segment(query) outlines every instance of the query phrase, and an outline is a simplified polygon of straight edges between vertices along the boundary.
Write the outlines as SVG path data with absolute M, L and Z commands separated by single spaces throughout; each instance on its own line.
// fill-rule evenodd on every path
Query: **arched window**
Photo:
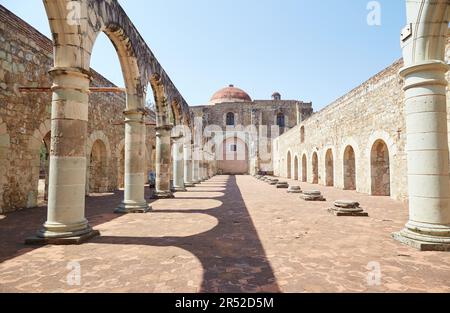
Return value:
M 285 126 L 285 117 L 283 113 L 279 113 L 277 116 L 277 124 L 280 128 L 284 128 Z
M 231 113 L 227 113 L 226 118 L 226 125 L 229 126 L 234 126 L 235 124 L 235 117 L 234 113 L 230 112 Z
M 303 125 L 300 130 L 300 135 L 301 143 L 304 143 L 305 141 L 305 128 Z

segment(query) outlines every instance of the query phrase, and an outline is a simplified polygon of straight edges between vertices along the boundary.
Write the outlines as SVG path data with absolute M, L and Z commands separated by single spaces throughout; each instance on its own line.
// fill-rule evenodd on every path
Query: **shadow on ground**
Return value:
M 215 199 L 222 202 L 221 206 L 207 210 L 154 210 L 149 214 L 175 214 L 179 213 L 188 214 L 206 214 L 215 218 L 219 221 L 216 227 L 206 232 L 186 237 L 160 237 L 156 238 L 103 236 L 94 239 L 93 243 L 103 244 L 136 245 L 166 247 L 177 247 L 185 250 L 196 256 L 201 262 L 204 274 L 201 292 L 280 292 L 271 266 L 266 256 L 262 245 L 238 187 L 234 176 L 227 177 L 225 181 L 221 178 L 213 181 L 220 185 L 226 184 L 226 195 Z M 212 182 L 204 185 L 214 186 Z M 187 196 L 179 199 L 188 200 Z M 196 200 L 200 199 L 192 197 Z
M 273 270 L 267 258 L 256 229 L 248 211 L 234 176 L 221 176 L 202 184 L 195 188 L 190 188 L 188 193 L 178 193 L 178 201 L 209 199 L 208 193 L 217 194 L 212 198 L 222 205 L 207 210 L 193 209 L 170 209 L 170 199 L 162 211 L 157 209 L 148 214 L 205 214 L 213 217 L 218 221 L 218 225 L 209 231 L 189 236 L 178 237 L 172 236 L 152 238 L 148 237 L 103 236 L 93 239 L 90 243 L 105 245 L 130 245 L 164 247 L 177 247 L 191 253 L 202 263 L 203 277 L 200 292 L 280 292 Z M 27 246 L 23 242 L 26 237 L 33 235 L 46 219 L 46 207 L 42 207 L 16 212 L 8 215 L 0 221 L 0 263 L 27 253 L 40 247 Z M 122 216 L 113 213 L 114 206 L 120 203 L 124 193 L 120 191 L 104 196 L 86 197 L 86 216 L 93 227 L 104 224 Z M 227 192 L 217 193 L 217 188 L 222 189 Z M 152 193 L 146 188 L 147 197 Z M 197 198 L 197 193 L 205 193 L 204 197 L 200 194 Z

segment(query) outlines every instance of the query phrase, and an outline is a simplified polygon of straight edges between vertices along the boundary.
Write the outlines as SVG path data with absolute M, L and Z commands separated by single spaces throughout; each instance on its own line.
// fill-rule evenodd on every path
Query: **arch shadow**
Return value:
M 203 279 L 201 289 L 202 293 L 217 292 L 280 292 L 274 273 L 265 251 L 244 201 L 234 176 L 230 176 L 227 186 L 227 192 L 224 196 L 214 199 L 222 202 L 221 206 L 206 210 L 154 210 L 149 214 L 175 214 L 180 213 L 187 214 L 207 214 L 220 221 L 216 227 L 206 232 L 186 237 L 159 237 L 155 238 L 135 237 L 125 237 L 103 236 L 95 238 L 91 243 L 119 245 L 134 245 L 164 247 L 177 247 L 185 250 L 196 256 L 203 266 Z

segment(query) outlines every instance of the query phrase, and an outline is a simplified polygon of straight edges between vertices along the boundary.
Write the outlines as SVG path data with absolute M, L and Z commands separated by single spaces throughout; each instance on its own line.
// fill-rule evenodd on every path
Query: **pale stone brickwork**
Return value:
M 53 65 L 53 49 L 51 41 L 0 5 L 0 152 L 0 214 L 27 207 L 34 207 L 37 203 L 37 198 L 40 164 L 40 151 L 43 140 L 50 133 L 51 93 L 46 92 L 34 93 L 20 93 L 18 86 L 35 87 L 51 87 L 51 79 L 47 72 Z M 123 186 L 123 176 L 119 177 L 124 164 L 120 157 L 123 153 L 124 141 L 124 126 L 112 124 L 122 123 L 126 100 L 124 95 L 108 93 L 91 93 L 90 98 L 87 149 L 88 159 L 87 192 L 102 192 L 111 191 Z M 147 150 L 148 170 L 154 169 L 150 162 L 154 144 L 154 130 L 150 125 L 147 129 Z M 94 71 L 91 86 L 98 87 L 114 86 L 113 84 Z M 89 163 L 91 154 L 93 158 Z
M 274 141 L 274 164 L 275 174 L 284 177 L 297 177 L 301 180 L 306 176 L 308 182 L 334 186 L 344 189 L 355 189 L 359 192 L 370 194 L 380 194 L 380 189 L 383 184 L 389 189 L 386 193 L 397 199 L 407 200 L 407 170 L 405 148 L 406 139 L 405 120 L 403 109 L 403 83 L 398 74 L 403 62 L 398 60 L 392 65 L 331 104 L 321 111 L 316 113 L 291 130 Z M 372 173 L 375 178 L 374 190 L 372 190 Z M 389 162 L 389 174 L 387 173 L 386 162 Z M 300 141 L 304 130 L 304 144 Z M 306 162 L 307 170 L 302 170 Z M 288 160 L 291 164 L 288 168 Z
M 306 118 L 312 114 L 312 104 L 294 100 L 289 100 L 273 99 L 271 100 L 259 100 L 239 102 L 227 102 L 210 105 L 191 107 L 194 116 L 203 118 L 203 126 L 213 125 L 221 127 L 224 132 L 227 128 L 226 117 L 228 113 L 233 113 L 236 126 L 248 127 L 253 124 L 259 132 L 261 130 L 260 126 L 267 126 L 267 135 L 270 139 L 272 127 L 277 125 L 277 116 L 281 113 L 284 117 L 285 127 L 283 131 L 287 131 L 297 125 L 298 121 Z M 265 158 L 261 156 L 259 160 L 251 157 L 248 161 L 250 172 L 254 173 L 255 168 L 261 171 L 273 173 L 271 153 L 271 140 L 268 140 L 268 149 L 269 155 Z M 247 146 L 247 150 L 251 155 L 251 143 L 244 138 L 240 138 Z M 230 164 L 233 162 L 221 162 L 225 169 L 236 164 Z M 266 134 L 261 135 L 266 136 Z
M 399 60 L 392 65 L 328 106 L 274 141 L 274 167 L 276 176 L 304 179 L 305 174 L 308 182 L 314 182 L 315 166 L 313 159 L 316 152 L 318 157 L 318 184 L 338 187 L 344 189 L 355 189 L 359 192 L 375 195 L 389 195 L 393 198 L 406 201 L 408 197 L 406 147 L 406 125 L 404 111 L 404 102 L 403 81 L 398 74 L 404 60 Z M 450 60 L 450 45 L 447 45 L 447 60 Z M 291 153 L 291 167 L 288 166 L 288 153 Z M 306 171 L 303 170 L 304 156 L 306 156 Z M 302 130 L 304 128 L 304 143 L 301 142 Z M 349 145 L 353 148 L 354 156 L 349 152 Z M 289 167 L 292 173 L 287 173 Z M 450 101 L 450 92 L 447 97 Z

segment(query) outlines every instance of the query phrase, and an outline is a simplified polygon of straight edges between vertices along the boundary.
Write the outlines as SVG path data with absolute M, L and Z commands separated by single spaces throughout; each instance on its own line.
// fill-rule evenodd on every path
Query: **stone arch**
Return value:
M 107 170 L 109 166 L 111 158 L 111 150 L 108 137 L 101 131 L 97 131 L 92 133 L 87 142 L 87 171 L 86 190 L 87 194 L 92 193 L 100 193 L 109 191 L 111 189 L 110 185 L 109 176 Z
M 391 196 L 391 178 L 390 165 L 389 150 L 387 144 L 382 140 L 377 140 L 373 145 L 370 156 L 371 162 L 371 194 L 375 196 Z
M 173 108 L 168 105 L 169 101 L 168 98 L 167 91 L 162 80 L 162 77 L 158 74 L 153 74 L 150 79 L 150 84 L 154 94 L 156 115 L 156 122 L 157 126 L 162 126 L 170 124 L 170 112 Z
M 308 171 L 307 156 L 305 152 L 302 157 L 302 182 L 307 182 L 308 176 Z
M 278 112 L 276 116 L 276 125 L 281 128 L 285 128 L 286 126 L 286 117 L 284 113 L 285 112 Z
M 218 162 L 218 166 L 221 172 L 225 174 L 248 174 L 250 170 L 250 164 L 249 149 L 250 145 L 248 140 L 245 136 L 231 133 L 220 137 L 221 141 L 219 144 L 220 149 L 217 149 L 216 153 L 223 153 Z M 230 145 L 236 145 L 236 151 L 232 151 L 229 149 Z
M 97 1 L 77 1 L 69 4 L 65 1 L 45 1 L 44 3 L 54 42 L 54 60 L 55 68 L 74 68 L 84 73 L 90 73 L 90 58 L 97 38 L 100 33 L 105 33 L 112 42 L 116 49 L 123 74 L 127 95 L 127 110 L 144 109 L 145 95 L 149 81 L 156 101 L 156 111 L 161 116 L 166 116 L 162 122 L 159 118 L 157 122 L 159 126 L 168 125 L 167 121 L 171 100 L 176 98 L 180 99 L 178 105 L 183 114 L 188 114 L 190 109 L 146 43 L 120 5 L 118 1 L 99 0 Z M 74 8 L 79 11 L 79 19 L 75 21 L 73 12 Z M 163 87 L 163 98 L 161 95 L 159 86 Z
M 53 37 L 54 45 L 54 62 L 56 68 L 77 68 L 89 74 L 91 55 L 98 35 L 102 32 L 106 34 L 113 44 L 117 52 L 122 71 L 127 92 L 127 109 L 142 108 L 144 104 L 136 102 L 136 95 L 143 95 L 147 80 L 141 73 L 142 61 L 139 57 L 138 45 L 140 40 L 132 24 L 116 1 L 86 1 L 78 2 L 80 17 L 78 21 L 73 20 L 72 8 L 64 1 L 44 1 Z
M 288 151 L 287 158 L 287 178 L 290 179 L 292 178 L 292 155 L 291 151 Z
M 29 173 L 30 189 L 28 190 L 27 201 L 27 208 L 35 207 L 39 204 L 38 200 L 43 201 L 45 200 L 48 192 L 49 174 L 49 165 L 48 160 L 50 148 L 51 126 L 51 121 L 48 119 L 40 124 L 39 128 L 35 130 L 28 143 L 28 151 L 31 157 L 31 167 Z M 43 159 L 41 163 L 41 150 L 45 145 L 46 155 L 45 165 Z M 41 199 L 39 199 L 40 191 L 39 185 L 41 182 Z M 42 174 L 44 178 L 40 178 Z
M 349 145 L 345 147 L 343 155 L 343 174 L 344 186 L 344 190 L 355 190 L 357 189 L 356 180 L 356 155 L 353 146 Z
M 326 186 L 334 187 L 334 155 L 333 150 L 330 148 L 326 150 L 325 159 L 325 174 Z
M 305 141 L 305 126 L 301 126 L 300 131 L 300 141 L 302 145 Z
M 108 187 L 107 175 L 106 174 L 107 168 L 107 164 L 108 160 L 106 154 L 106 147 L 103 141 L 97 139 L 92 146 L 91 153 L 89 159 L 89 170 L 88 175 L 89 179 L 88 184 L 89 188 L 89 192 L 93 193 L 97 193 L 106 192 Z
M 405 50 L 404 54 L 405 62 L 405 66 L 412 64 L 417 64 L 431 60 L 445 60 L 445 47 L 447 43 L 450 6 L 446 0 L 427 1 L 423 0 L 407 3 L 407 8 L 408 20 L 413 23 L 410 32 L 412 37 L 409 41 L 409 45 Z M 409 38 L 406 34 L 402 34 L 404 41 Z
M 150 81 L 155 99 L 157 115 L 157 126 L 168 128 L 169 123 L 168 108 L 172 99 L 179 98 L 184 115 L 189 110 L 188 106 L 123 9 L 117 1 L 107 0 L 85 1 L 70 1 L 57 0 L 44 2 L 53 38 L 54 67 L 50 72 L 53 79 L 53 84 L 63 91 L 57 94 L 65 102 L 64 109 L 60 109 L 62 103 L 54 100 L 52 107 L 60 118 L 52 120 L 52 127 L 62 138 L 52 144 L 52 150 L 59 158 L 52 159 L 51 167 L 57 172 L 64 171 L 67 163 L 71 163 L 72 175 L 55 175 L 55 188 L 50 189 L 51 202 L 48 209 L 50 213 L 55 212 L 61 206 L 70 207 L 71 211 L 61 215 L 48 214 L 49 222 L 44 228 L 45 235 L 55 231 L 59 237 L 61 229 L 53 226 L 56 221 L 76 225 L 75 229 L 69 227 L 67 231 L 76 234 L 87 234 L 91 232 L 84 215 L 85 202 L 82 194 L 87 172 L 83 160 L 92 153 L 86 150 L 85 139 L 88 135 L 87 131 L 89 92 L 89 85 L 92 74 L 90 67 L 91 55 L 98 34 L 104 32 L 113 43 L 118 54 L 126 89 L 126 108 L 127 126 L 143 139 L 145 138 L 144 128 L 137 125 L 143 122 L 145 99 L 148 84 Z M 127 159 L 127 170 L 131 170 L 134 161 L 135 174 L 142 174 L 144 164 L 142 146 L 134 139 L 128 141 L 126 153 Z M 144 197 L 144 180 L 139 177 L 134 184 L 127 185 L 135 192 L 124 193 L 124 201 L 119 210 L 128 210 L 130 200 L 136 200 L 144 211 L 148 209 Z M 66 194 L 73 193 L 73 198 L 52 196 L 58 192 Z M 72 190 L 64 189 L 58 189 L 59 186 L 72 186 Z M 103 141 L 106 151 L 110 153 L 109 144 Z M 169 171 L 164 167 L 162 176 Z M 127 138 L 134 137 L 127 131 Z
M 10 137 L 8 133 L 8 129 L 6 123 L 2 121 L 0 116 L 0 213 L 4 213 L 6 210 L 7 203 L 4 203 L 4 199 L 3 195 L 6 188 L 7 182 L 7 172 L 9 167 L 10 145 Z
M 299 180 L 299 159 L 297 155 L 295 155 L 294 160 L 294 175 L 293 179 L 295 180 Z
M 235 114 L 233 112 L 230 112 L 226 113 L 225 121 L 225 125 L 228 126 L 233 126 L 237 125 L 235 123 Z
M 319 182 L 319 165 L 318 154 L 315 150 L 312 154 L 311 160 L 312 168 L 312 184 L 318 184 Z
M 382 130 L 380 131 L 374 131 L 369 138 L 367 148 L 366 146 L 365 155 L 367 159 L 367 165 L 370 171 L 370 179 L 368 182 L 369 186 L 366 188 L 372 193 L 372 178 L 374 174 L 372 171 L 372 151 L 376 142 L 379 141 L 383 141 L 386 145 L 388 153 L 387 157 L 389 160 L 389 183 L 390 188 L 389 195 L 395 195 L 394 180 L 396 170 L 394 164 L 398 151 L 397 145 L 393 139 L 388 132 Z M 385 192 L 386 196 L 389 193 Z

